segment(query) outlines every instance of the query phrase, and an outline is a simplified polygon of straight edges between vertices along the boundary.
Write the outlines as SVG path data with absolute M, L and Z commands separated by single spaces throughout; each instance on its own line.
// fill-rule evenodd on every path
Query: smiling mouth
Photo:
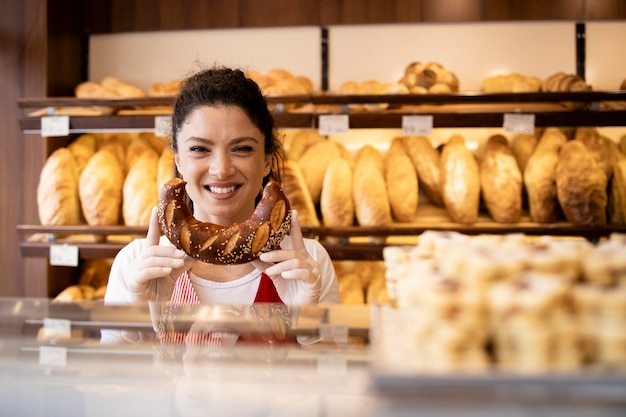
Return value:
M 233 186 L 225 187 L 223 187 L 205 186 L 205 190 L 206 189 L 211 192 L 217 194 L 226 194 L 230 193 L 234 191 L 239 187 L 234 185 Z

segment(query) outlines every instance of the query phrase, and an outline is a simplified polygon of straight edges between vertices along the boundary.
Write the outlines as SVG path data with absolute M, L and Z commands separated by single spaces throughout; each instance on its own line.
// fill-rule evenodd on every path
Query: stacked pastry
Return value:
M 419 61 L 415 61 L 406 66 L 403 76 L 399 82 L 407 87 L 412 94 L 431 94 L 459 92 L 459 80 L 455 73 L 448 70 L 442 65 L 436 62 L 430 62 L 425 64 Z
M 521 234 L 467 236 L 452 232 L 429 232 L 423 234 L 416 246 L 388 246 L 384 251 L 385 272 L 393 316 L 398 323 L 404 322 L 402 335 L 383 332 L 389 340 L 382 341 L 384 349 L 393 349 L 394 344 L 402 344 L 401 350 L 412 357 L 409 362 L 416 372 L 427 372 L 446 369 L 456 371 L 484 369 L 492 364 L 503 370 L 521 372 L 571 371 L 591 366 L 624 369 L 626 365 L 626 237 L 616 234 L 596 245 L 581 239 L 562 239 L 546 237 L 531 239 Z M 394 362 L 393 355 L 386 352 L 385 360 Z

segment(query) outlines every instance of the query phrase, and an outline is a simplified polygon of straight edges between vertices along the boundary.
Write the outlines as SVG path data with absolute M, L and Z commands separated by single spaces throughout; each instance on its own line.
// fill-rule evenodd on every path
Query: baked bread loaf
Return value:
M 199 221 L 195 219 L 184 199 L 186 182 L 178 178 L 174 178 L 166 183 L 161 192 L 157 208 L 160 225 L 165 236 L 178 248 L 184 251 L 190 256 L 205 262 L 222 265 L 247 263 L 257 259 L 261 254 L 275 249 L 289 231 L 291 224 L 291 206 L 279 184 L 271 181 L 264 187 L 261 199 L 251 216 L 246 220 L 227 226 L 223 226 Z
M 499 223 L 512 223 L 520 220 L 522 209 L 522 191 L 523 185 L 521 172 L 516 159 L 505 137 L 501 135 L 494 135 L 489 138 L 485 147 L 480 164 L 480 181 L 483 200 L 492 218 Z
M 607 191 L 607 180 L 604 170 L 597 164 L 595 159 L 580 140 L 572 140 L 565 143 L 561 149 L 556 169 L 556 181 L 558 201 L 568 221 L 576 225 L 593 226 L 601 226 L 606 225 Z
M 563 132 L 556 128 L 548 128 L 541 137 L 533 153 L 528 160 L 526 167 L 523 174 L 524 183 L 528 197 L 529 211 L 531 219 L 535 222 L 545 223 L 555 221 L 558 217 L 561 211 L 558 202 L 556 184 L 556 165 L 559 159 L 559 152 L 567 140 Z
M 418 204 L 418 193 L 419 187 L 416 169 L 411 159 L 406 152 L 401 138 L 393 138 L 384 159 L 385 163 L 385 178 L 392 213 L 394 218 L 400 222 L 410 222 L 414 221 L 416 215 Z
M 303 177 L 305 181 L 314 204 L 318 204 L 320 200 L 324 177 L 328 165 L 332 160 L 341 157 L 340 149 L 334 141 L 329 140 L 325 140 L 311 145 L 298 160 Z
M 513 72 L 506 74 L 502 74 L 486 77 L 481 83 L 481 91 L 491 93 L 514 92 L 512 93 L 527 92 L 539 92 L 541 89 L 542 81 L 539 77 L 526 75 Z
M 441 186 L 443 202 L 447 212 L 453 221 L 460 223 L 469 224 L 476 222 L 478 218 L 481 187 L 479 166 L 472 152 L 466 147 L 464 137 L 455 134 L 443 147 L 441 155 Z
M 137 158 L 130 167 L 124 181 L 123 188 L 122 211 L 124 224 L 128 226 L 148 226 L 150 222 L 151 212 L 154 207 L 158 204 L 158 191 L 156 186 L 158 163 L 159 156 L 151 147 L 147 147 Z
M 119 98 L 119 95 L 115 91 L 110 89 L 103 86 L 98 83 L 91 81 L 86 81 L 78 84 L 75 88 L 75 96 L 78 98 Z
M 625 225 L 626 223 L 626 155 L 620 155 L 618 162 L 615 164 L 608 197 L 608 219 L 612 224 Z
M 179 93 L 181 81 L 179 80 L 173 80 L 168 82 L 158 82 L 151 85 L 148 90 L 148 96 L 155 97 L 168 97 L 177 95 Z
M 620 139 L 618 146 L 622 154 L 626 155 L 626 135 L 623 135 Z
M 157 164 L 156 190 L 158 195 L 163 185 L 168 181 L 176 176 L 175 156 L 173 150 L 169 147 L 165 147 L 159 157 Z
M 536 134 L 517 134 L 512 138 L 512 142 L 511 146 L 513 154 L 515 157 L 519 168 L 522 173 L 524 172 L 527 162 L 530 157 L 534 151 L 538 142 L 539 138 Z
M 81 213 L 78 189 L 78 169 L 72 153 L 68 148 L 63 147 L 54 151 L 47 159 L 41 171 L 37 191 L 38 214 L 41 225 L 75 225 L 81 222 Z
M 121 219 L 122 192 L 124 181 L 124 171 L 123 164 L 113 152 L 111 148 L 106 147 L 97 151 L 88 162 L 79 179 L 79 195 L 83 213 L 88 224 L 92 226 L 107 226 L 119 224 Z
M 355 214 L 359 225 L 366 226 L 386 226 L 392 224 L 391 210 L 383 170 L 383 158 L 380 152 L 371 145 L 365 145 L 358 152 L 353 179 L 353 199 L 355 206 Z
M 343 158 L 336 158 L 328 164 L 324 178 L 320 201 L 320 209 L 324 226 L 331 227 L 344 227 L 353 225 L 355 217 L 355 210 L 352 192 L 353 188 L 353 172 L 349 162 Z
M 440 93 L 444 92 L 447 93 L 459 91 L 459 80 L 455 73 L 447 70 L 440 63 L 434 62 L 430 62 L 425 64 L 419 61 L 415 61 L 406 66 L 403 77 L 398 81 L 407 87 L 412 94 Z
M 118 78 L 111 76 L 107 76 L 100 81 L 100 85 L 106 88 L 115 92 L 118 96 L 123 98 L 144 97 L 146 96 L 145 92 L 137 86 L 127 83 L 123 81 Z
M 97 149 L 97 140 L 95 136 L 91 134 L 82 134 L 66 147 L 71 151 L 71 152 L 75 159 L 79 176 L 86 165 L 89 159 L 93 156 Z
M 285 160 L 284 163 L 282 177 L 282 188 L 290 203 L 292 208 L 298 212 L 298 218 L 302 226 L 318 227 L 320 224 L 317 213 L 316 208 L 310 195 L 309 190 L 301 173 L 299 164 L 295 161 L 291 160 Z
M 365 292 L 361 285 L 359 274 L 355 272 L 351 272 L 344 275 L 338 276 L 337 280 L 339 289 L 340 301 L 342 305 L 361 305 L 365 304 Z
M 440 155 L 436 148 L 435 149 L 427 136 L 406 136 L 403 140 L 406 152 L 411 159 L 416 170 L 419 186 L 432 203 L 443 207 L 443 199 L 441 193 Z
M 287 157 L 289 159 L 297 161 L 304 153 L 308 148 L 314 144 L 325 141 L 327 139 L 316 130 L 312 129 L 308 129 L 306 130 L 300 130 L 291 136 L 289 136 L 289 141 L 285 145 Z
M 144 153 L 149 152 L 155 153 L 155 152 L 151 145 L 147 141 L 146 139 L 137 137 L 129 142 L 126 149 L 125 156 L 125 172 L 128 173 L 136 162 Z
M 582 141 L 587 149 L 594 158 L 599 167 L 603 169 L 603 170 L 608 181 L 613 176 L 613 169 L 619 151 L 617 144 L 610 139 L 601 135 L 596 128 L 577 128 L 574 139 Z

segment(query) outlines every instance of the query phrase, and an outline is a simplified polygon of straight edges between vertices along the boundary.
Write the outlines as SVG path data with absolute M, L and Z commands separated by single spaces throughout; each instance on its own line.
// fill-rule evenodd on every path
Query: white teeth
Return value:
M 232 192 L 237 188 L 234 186 L 230 186 L 232 187 L 209 187 L 210 191 L 217 194 L 224 194 Z

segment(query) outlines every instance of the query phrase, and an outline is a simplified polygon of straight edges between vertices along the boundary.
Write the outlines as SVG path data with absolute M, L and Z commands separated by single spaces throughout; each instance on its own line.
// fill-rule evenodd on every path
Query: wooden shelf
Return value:
M 500 224 L 486 220 L 482 220 L 474 225 L 466 225 L 440 220 L 406 224 L 396 224 L 386 227 L 353 226 L 349 227 L 302 227 L 303 237 L 317 238 L 328 251 L 333 260 L 383 260 L 382 252 L 388 238 L 403 236 L 418 236 L 427 231 L 452 231 L 470 235 L 489 234 L 522 233 L 531 236 L 564 236 L 581 237 L 594 242 L 613 233 L 626 233 L 626 226 L 612 225 L 597 227 L 574 226 L 566 222 L 543 224 L 524 222 L 516 224 Z M 25 257 L 49 257 L 50 246 L 57 244 L 66 244 L 79 247 L 79 256 L 83 259 L 114 257 L 132 238 L 145 236 L 147 229 L 143 227 L 112 226 L 108 227 L 92 227 L 84 225 L 67 226 L 17 225 L 17 231 L 22 237 L 20 244 L 21 255 Z
M 274 110 L 277 126 L 285 128 L 318 128 L 318 116 L 325 114 L 348 114 L 350 118 L 350 128 L 401 128 L 403 115 L 432 114 L 434 127 L 502 127 L 505 113 L 534 113 L 536 127 L 561 126 L 623 126 L 626 122 L 626 91 L 604 91 L 599 92 L 569 93 L 483 93 L 476 92 L 443 94 L 415 95 L 348 95 L 326 94 L 279 96 L 268 97 L 268 101 L 277 109 L 284 107 L 277 104 L 296 104 L 301 106 L 293 112 Z M 151 114 L 133 114 L 118 115 L 119 110 L 140 109 L 146 106 L 165 106 L 173 104 L 173 97 L 151 97 L 132 99 L 80 99 L 69 97 L 21 99 L 17 103 L 21 109 L 36 108 L 50 109 L 52 115 L 55 108 L 103 107 L 110 110 L 111 115 L 81 116 L 70 116 L 70 133 L 82 133 L 104 131 L 155 131 L 155 116 L 163 116 L 162 110 Z M 20 119 L 20 127 L 25 134 L 41 134 L 41 116 L 27 116 Z M 369 104 L 382 103 L 390 106 L 390 110 L 372 111 L 353 111 L 350 106 L 356 104 Z M 601 102 L 625 102 L 624 106 L 614 110 L 599 110 Z M 572 110 L 561 103 L 577 103 L 577 110 Z

